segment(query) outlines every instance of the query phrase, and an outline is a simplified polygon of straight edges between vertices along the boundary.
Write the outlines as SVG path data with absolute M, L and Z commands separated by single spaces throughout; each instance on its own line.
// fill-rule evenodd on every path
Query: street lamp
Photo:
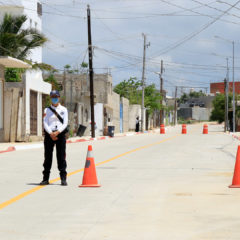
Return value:
M 228 42 L 232 43 L 232 74 L 233 90 L 233 132 L 235 132 L 235 110 L 236 112 L 235 107 L 235 76 L 234 72 L 235 74 L 235 68 L 234 70 L 235 66 L 234 67 L 235 63 L 235 42 L 218 36 L 214 36 L 214 37 L 222 40 Z

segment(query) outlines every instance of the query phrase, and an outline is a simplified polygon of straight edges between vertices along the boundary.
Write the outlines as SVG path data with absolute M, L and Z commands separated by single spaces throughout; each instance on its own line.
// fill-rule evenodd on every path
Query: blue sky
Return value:
M 175 86 L 185 86 L 189 88 L 179 88 L 183 91 L 188 91 L 190 87 L 194 87 L 198 90 L 208 87 L 210 82 L 223 81 L 226 75 L 226 58 L 229 57 L 230 69 L 232 65 L 232 43 L 215 37 L 216 36 L 236 42 L 235 49 L 235 64 L 236 68 L 235 79 L 239 82 L 239 56 L 240 4 L 213 23 L 212 22 L 238 1 L 231 1 L 191 0 L 179 0 L 175 1 L 165 0 L 103 0 L 99 1 L 69 0 L 43 0 L 43 31 L 50 40 L 44 49 L 44 62 L 51 64 L 57 68 L 62 69 L 64 65 L 69 64 L 75 67 L 79 66 L 83 60 L 88 61 L 87 48 L 87 27 L 86 14 L 87 4 L 90 4 L 92 17 L 92 38 L 94 47 L 94 67 L 96 73 L 103 73 L 110 69 L 113 77 L 114 85 L 130 77 L 136 77 L 141 81 L 142 71 L 143 39 L 142 33 L 147 34 L 147 41 L 151 43 L 147 50 L 146 79 L 147 84 L 155 83 L 159 89 L 159 76 L 154 72 L 159 72 L 161 59 L 164 61 L 164 87 L 169 95 L 173 95 Z

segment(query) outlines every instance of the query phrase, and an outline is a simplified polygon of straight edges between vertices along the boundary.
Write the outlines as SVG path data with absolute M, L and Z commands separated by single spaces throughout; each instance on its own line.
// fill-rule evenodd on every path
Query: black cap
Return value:
M 55 90 L 51 91 L 50 94 L 51 98 L 52 96 L 56 96 L 60 97 L 60 95 L 59 91 Z

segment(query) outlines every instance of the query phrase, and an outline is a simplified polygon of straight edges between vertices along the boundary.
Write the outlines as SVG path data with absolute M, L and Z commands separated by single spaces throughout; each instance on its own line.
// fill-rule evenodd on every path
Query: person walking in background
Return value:
M 139 117 L 137 117 L 136 120 L 136 127 L 135 131 L 138 132 L 139 132 Z
M 48 185 L 49 183 L 50 171 L 52 166 L 52 162 L 54 145 L 56 145 L 56 150 L 58 169 L 60 173 L 61 183 L 62 187 L 67 185 L 66 177 L 67 177 L 66 167 L 67 169 L 66 156 L 66 139 L 65 135 L 67 131 L 68 119 L 68 112 L 66 108 L 59 103 L 60 95 L 58 91 L 54 90 L 50 92 L 51 101 L 52 105 L 44 110 L 44 118 L 43 120 L 45 133 L 44 144 L 44 159 L 43 168 L 44 166 L 43 175 L 43 179 L 40 185 Z

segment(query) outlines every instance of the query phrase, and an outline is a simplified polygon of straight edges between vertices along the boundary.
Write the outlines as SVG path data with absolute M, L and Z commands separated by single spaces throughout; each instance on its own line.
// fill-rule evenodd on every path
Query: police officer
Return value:
M 60 173 L 61 183 L 62 186 L 67 186 L 67 182 L 66 180 L 67 174 L 66 170 L 67 166 L 66 159 L 66 139 L 65 135 L 67 127 L 68 121 L 68 112 L 66 108 L 59 103 L 60 94 L 57 90 L 53 90 L 50 94 L 51 101 L 52 105 L 44 110 L 44 121 L 43 119 L 44 125 L 45 134 L 44 143 L 44 161 L 43 165 L 44 169 L 43 174 L 43 180 L 39 185 L 45 185 L 49 184 L 50 170 L 51 170 L 53 153 L 54 146 L 56 143 L 56 150 L 58 169 Z

